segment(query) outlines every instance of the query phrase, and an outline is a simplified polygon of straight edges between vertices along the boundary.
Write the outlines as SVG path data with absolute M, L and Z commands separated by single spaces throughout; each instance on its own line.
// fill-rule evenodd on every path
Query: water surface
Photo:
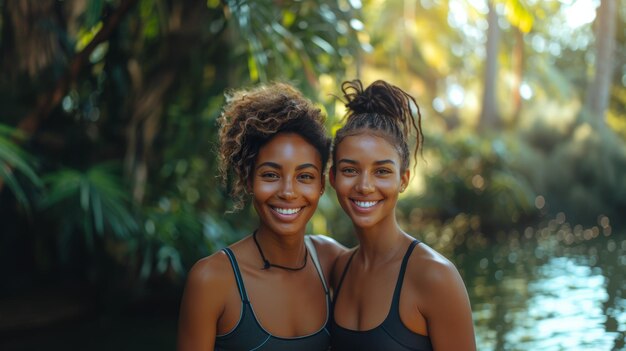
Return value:
M 486 249 L 458 251 L 454 254 L 463 257 L 458 264 L 468 287 L 474 315 L 478 350 L 539 350 L 546 351 L 569 350 L 626 350 L 626 282 L 624 278 L 626 267 L 626 235 L 604 235 L 597 230 L 586 236 L 584 231 L 564 231 L 531 233 L 527 239 L 524 235 L 490 245 Z

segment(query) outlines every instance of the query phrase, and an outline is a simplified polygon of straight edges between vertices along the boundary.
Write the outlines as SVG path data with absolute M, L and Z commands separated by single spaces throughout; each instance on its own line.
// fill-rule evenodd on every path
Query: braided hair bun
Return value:
M 347 109 L 345 125 L 337 131 L 333 145 L 335 151 L 337 146 L 345 137 L 365 133 L 372 133 L 383 138 L 391 143 L 398 150 L 402 163 L 402 170 L 408 169 L 410 162 L 408 143 L 412 129 L 414 131 L 417 140 L 414 151 L 415 158 L 423 143 L 423 135 L 421 125 L 421 113 L 418 105 L 414 98 L 403 90 L 383 80 L 377 80 L 366 88 L 359 79 L 342 82 L 341 88 L 343 95 L 343 101 Z M 413 105 L 417 114 L 416 119 L 413 114 Z

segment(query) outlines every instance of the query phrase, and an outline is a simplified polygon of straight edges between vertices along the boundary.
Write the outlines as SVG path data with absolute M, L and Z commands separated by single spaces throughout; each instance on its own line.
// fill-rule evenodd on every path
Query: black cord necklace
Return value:
M 294 268 L 270 263 L 266 258 L 257 240 L 256 235 L 257 231 L 255 230 L 253 234 L 253 239 L 255 243 L 261 257 L 264 263 L 263 270 L 267 270 L 271 267 L 292 271 L 299 271 L 303 269 L 304 269 L 307 264 L 308 260 L 308 250 L 305 245 L 305 253 L 304 262 L 301 267 Z

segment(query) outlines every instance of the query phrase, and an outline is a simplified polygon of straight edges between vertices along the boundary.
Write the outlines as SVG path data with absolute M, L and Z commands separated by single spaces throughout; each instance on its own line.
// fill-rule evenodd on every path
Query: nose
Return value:
M 374 187 L 372 183 L 368 174 L 364 173 L 360 176 L 360 178 L 355 189 L 358 192 L 362 194 L 368 194 L 374 192 Z
M 297 197 L 292 180 L 285 177 L 283 181 L 282 182 L 280 190 L 278 195 L 281 199 L 285 199 L 288 200 L 293 199 Z

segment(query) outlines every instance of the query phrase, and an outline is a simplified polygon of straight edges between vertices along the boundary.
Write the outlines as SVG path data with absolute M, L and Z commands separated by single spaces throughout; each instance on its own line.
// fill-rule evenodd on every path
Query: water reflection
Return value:
M 539 269 L 537 280 L 529 284 L 529 292 L 532 297 L 528 300 L 528 310 L 517 314 L 514 318 L 519 321 L 519 325 L 515 331 L 507 336 L 507 345 L 517 345 L 526 349 L 530 348 L 544 350 L 558 350 L 564 347 L 568 349 L 583 346 L 593 346 L 597 349 L 608 350 L 615 336 L 605 332 L 604 323 L 606 319 L 603 313 L 602 303 L 608 299 L 608 295 L 605 289 L 605 278 L 600 274 L 594 274 L 590 267 L 578 264 L 571 258 L 561 257 L 551 259 Z
M 626 241 L 616 241 L 610 238 L 600 237 L 570 246 L 549 239 L 512 244 L 504 243 L 492 246 L 488 249 L 466 253 L 464 274 L 473 305 L 478 350 L 626 350 L 626 282 L 624 278 L 626 255 Z

